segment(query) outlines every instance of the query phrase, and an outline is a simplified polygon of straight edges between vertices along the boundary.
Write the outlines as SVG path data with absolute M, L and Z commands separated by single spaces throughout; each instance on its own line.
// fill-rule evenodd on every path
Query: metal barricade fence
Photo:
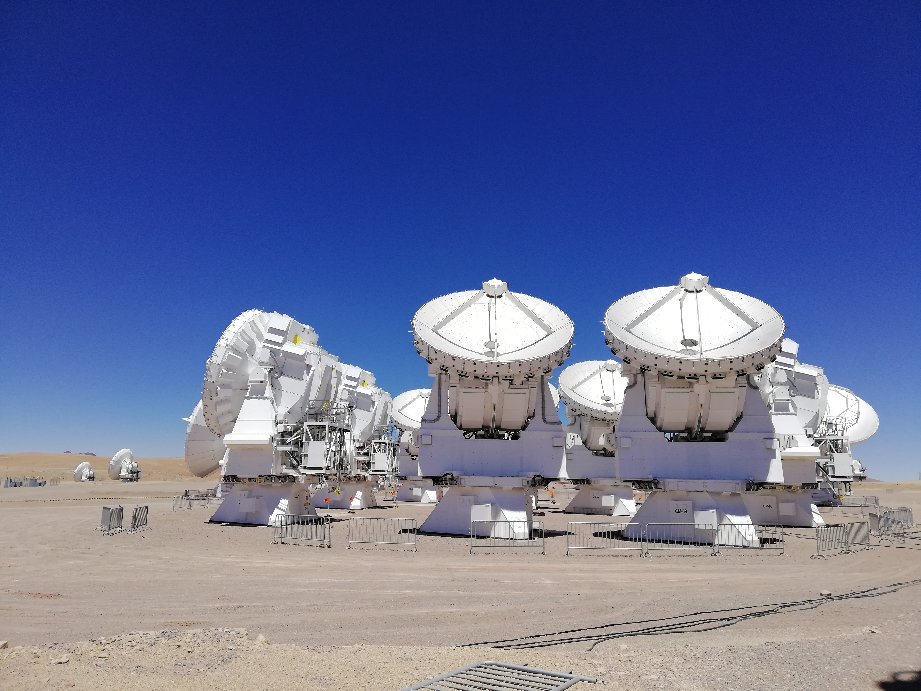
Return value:
M 400 545 L 412 547 L 412 551 L 417 551 L 417 545 L 418 527 L 416 519 L 410 518 L 350 518 L 348 526 L 347 549 L 351 549 L 352 544 L 391 545 Z
M 815 527 L 816 547 L 816 553 L 814 557 L 823 557 L 824 553 L 833 551 L 842 552 L 847 550 L 847 534 L 845 525 L 824 525 Z
M 781 556 L 785 551 L 785 533 L 782 526 L 760 526 L 748 524 L 721 524 L 715 532 L 714 541 L 714 554 L 720 554 L 723 549 L 749 549 L 763 551 L 776 551 Z
M 637 551 L 643 554 L 643 539 L 630 539 L 623 534 L 629 523 L 597 522 L 579 521 L 567 523 L 566 549 L 566 556 L 569 556 L 571 552 L 581 550 L 599 550 L 621 552 Z
M 907 507 L 899 507 L 894 509 L 890 509 L 887 513 L 891 514 L 895 521 L 901 524 L 906 530 L 914 527 L 915 523 L 913 517 L 913 512 L 911 508 Z
M 878 513 L 870 515 L 871 531 L 880 538 L 896 536 L 897 537 L 904 534 L 914 527 L 913 510 L 908 507 L 891 508 L 887 507 L 880 507 Z
M 97 529 L 101 531 L 105 534 L 113 534 L 122 530 L 123 516 L 123 507 L 119 506 L 111 507 L 103 506 L 100 523 Z
M 542 522 L 536 521 L 518 520 L 496 519 L 498 520 L 471 520 L 469 551 L 471 555 L 475 549 L 512 548 L 540 549 L 540 554 L 545 554 L 545 532 Z
M 815 528 L 815 552 L 812 556 L 813 559 L 822 559 L 830 552 L 836 552 L 841 555 L 856 551 L 857 546 L 870 549 L 871 521 L 855 521 L 851 523 L 843 523 L 839 525 L 821 525 Z
M 181 494 L 176 496 L 173 503 L 173 511 L 181 508 L 192 509 L 193 505 L 204 507 L 209 506 L 211 502 L 217 499 L 215 489 L 201 491 L 197 490 L 184 490 Z
M 315 544 L 321 547 L 331 547 L 331 520 L 329 516 L 284 514 L 278 514 L 274 520 L 274 531 L 273 544 Z
M 147 527 L 148 525 L 148 506 L 139 506 L 135 507 L 132 514 L 131 523 L 129 530 L 131 532 L 135 532 Z
M 860 521 L 847 524 L 847 541 L 849 551 L 854 551 L 853 548 L 862 546 L 865 549 L 869 549 L 871 545 L 870 540 L 870 526 L 868 521 Z
M 866 496 L 850 495 L 844 497 L 841 501 L 841 506 L 848 508 L 866 507 L 875 508 L 879 508 L 879 498 L 876 496 Z
M 669 550 L 679 550 L 689 552 L 700 552 L 705 551 L 711 555 L 715 555 L 714 541 L 718 529 L 712 524 L 702 524 L 690 523 L 647 523 L 643 530 L 643 556 L 650 556 L 650 551 Z

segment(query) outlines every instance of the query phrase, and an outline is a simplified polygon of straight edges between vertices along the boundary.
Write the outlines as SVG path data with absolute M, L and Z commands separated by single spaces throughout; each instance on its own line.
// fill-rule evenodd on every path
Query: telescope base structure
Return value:
M 477 536 L 529 540 L 533 526 L 532 495 L 533 491 L 522 478 L 512 477 L 460 477 L 461 484 L 450 487 L 420 527 L 420 532 L 427 533 L 469 536 L 472 528 Z
M 377 507 L 377 502 L 373 492 L 376 482 L 369 480 L 351 481 L 340 482 L 336 488 L 328 486 L 318 488 L 311 497 L 311 505 L 314 509 L 320 508 L 356 510 Z
M 399 482 L 396 495 L 396 500 L 406 502 L 420 502 L 423 504 L 436 504 L 441 500 L 443 493 L 442 488 L 435 486 L 432 480 L 421 478 L 411 478 Z
M 249 525 L 274 525 L 275 517 L 282 514 L 309 515 L 316 515 L 316 511 L 309 505 L 309 494 L 306 483 L 300 482 L 292 482 L 260 484 L 254 481 L 244 482 L 222 483 L 221 494 L 223 501 L 209 521 L 215 523 L 227 523 Z
M 564 513 L 588 514 L 633 517 L 637 511 L 632 484 L 625 484 L 613 479 L 609 480 L 593 480 L 589 484 L 581 486 L 577 493 L 563 510 Z
M 755 526 L 818 527 L 825 524 L 809 493 L 786 490 L 764 490 L 753 492 L 719 490 L 716 486 L 705 490 L 669 489 L 652 491 L 624 531 L 628 538 L 640 539 L 645 529 L 648 539 L 658 539 L 654 536 L 661 532 L 661 539 L 680 539 L 705 543 L 713 540 L 716 529 L 716 544 L 743 546 L 758 546 Z M 671 481 L 687 485 L 688 481 Z M 721 483 L 709 482 L 714 486 Z M 672 484 L 666 481 L 661 484 Z

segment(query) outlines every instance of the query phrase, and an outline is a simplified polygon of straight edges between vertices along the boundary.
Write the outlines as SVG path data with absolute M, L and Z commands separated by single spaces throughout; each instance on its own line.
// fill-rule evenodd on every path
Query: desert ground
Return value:
M 173 510 L 173 499 L 182 489 L 213 487 L 213 481 L 190 478 L 179 459 L 141 459 L 142 482 L 73 483 L 70 472 L 82 457 L 74 455 L 10 454 L 0 457 L 0 475 L 65 477 L 58 486 L 0 489 L 0 642 L 0 689 L 399 689 L 476 661 L 496 660 L 595 677 L 598 684 L 579 683 L 575 689 L 921 689 L 921 535 L 873 544 L 869 550 L 814 560 L 815 542 L 808 529 L 789 529 L 785 553 L 752 551 L 642 557 L 600 553 L 565 556 L 567 521 L 601 519 L 564 513 L 550 503 L 541 517 L 548 531 L 545 556 L 523 548 L 469 553 L 466 538 L 420 535 L 417 553 L 400 546 L 346 546 L 347 519 L 357 515 L 424 519 L 432 507 L 390 502 L 363 512 L 332 511 L 332 548 L 274 543 L 271 528 L 208 524 L 213 507 Z M 107 536 L 96 530 L 102 505 L 150 506 L 149 529 Z M 878 495 L 883 505 L 921 508 L 921 482 L 864 484 L 856 493 Z M 830 523 L 858 519 L 860 510 L 824 509 Z M 98 477 L 105 477 L 106 457 L 93 462 Z M 841 597 L 861 590 L 872 597 Z

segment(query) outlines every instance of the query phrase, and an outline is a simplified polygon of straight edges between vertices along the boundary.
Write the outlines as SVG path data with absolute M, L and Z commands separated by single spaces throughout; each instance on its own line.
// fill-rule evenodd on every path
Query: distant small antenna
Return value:
M 82 482 L 93 481 L 95 478 L 94 472 L 89 462 L 83 461 L 74 469 L 74 480 L 77 482 Z
M 140 469 L 137 463 L 133 459 L 133 455 L 131 449 L 120 449 L 109 462 L 108 467 L 108 472 L 110 479 L 126 482 L 134 482 L 139 480 L 140 474 Z

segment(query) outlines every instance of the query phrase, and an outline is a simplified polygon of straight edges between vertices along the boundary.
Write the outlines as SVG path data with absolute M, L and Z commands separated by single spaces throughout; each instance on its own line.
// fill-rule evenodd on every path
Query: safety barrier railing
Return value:
M 283 514 L 275 516 L 274 523 L 274 531 L 273 544 L 312 544 L 322 547 L 331 547 L 331 521 L 330 516 Z
M 885 507 L 880 507 L 879 512 L 870 514 L 870 520 L 871 532 L 879 538 L 899 537 L 905 534 L 915 526 L 912 509 L 908 507 L 899 507 L 895 508 Z
M 860 521 L 847 524 L 847 532 L 848 550 L 853 552 L 856 548 L 861 547 L 865 549 L 869 549 L 871 545 L 870 541 L 871 537 L 870 527 L 868 521 Z
M 871 545 L 870 541 L 871 533 L 871 526 L 869 521 L 857 521 L 849 523 L 815 527 L 816 547 L 816 552 L 811 558 L 823 558 L 832 553 L 850 553 L 861 547 L 868 549 Z
M 122 530 L 123 516 L 123 506 L 108 507 L 103 505 L 100 523 L 97 529 L 108 535 L 113 534 Z
M 212 501 L 217 501 L 215 490 L 211 489 L 202 491 L 196 490 L 185 490 L 174 498 L 173 509 L 175 511 L 182 508 L 190 509 L 194 506 L 206 507 L 210 505 Z
M 347 544 L 347 550 L 354 544 L 385 545 L 399 545 L 411 547 L 413 551 L 417 551 L 417 545 L 418 527 L 416 519 L 410 518 L 350 518 L 348 523 Z
M 650 556 L 652 551 L 673 551 L 677 550 L 690 553 L 703 552 L 713 555 L 717 554 L 714 544 L 718 528 L 712 524 L 692 523 L 647 523 L 642 531 L 643 539 L 643 556 Z
M 786 533 L 783 527 L 727 523 L 716 526 L 711 523 L 653 523 L 632 526 L 628 523 L 598 522 L 568 522 L 566 556 L 579 551 L 639 552 L 641 556 L 649 556 L 654 551 L 674 551 L 718 555 L 724 550 L 776 551 L 780 555 L 784 554 Z
M 0 484 L 4 488 L 31 487 L 39 487 L 44 486 L 48 483 L 44 478 L 28 477 L 5 477 Z
M 816 548 L 816 552 L 813 558 L 821 558 L 832 552 L 844 553 L 849 551 L 848 544 L 848 535 L 847 528 L 845 524 L 833 525 L 818 526 L 815 528 Z
M 470 555 L 476 549 L 496 549 L 513 548 L 538 549 L 542 555 L 546 553 L 545 546 L 545 531 L 542 523 L 538 521 L 497 519 L 499 520 L 471 520 L 469 550 Z
M 148 506 L 144 505 L 135 507 L 132 514 L 130 527 L 128 530 L 131 532 L 135 532 L 148 527 Z
M 849 508 L 868 507 L 879 507 L 879 498 L 876 496 L 866 496 L 851 495 L 841 498 L 841 507 Z
M 624 532 L 629 524 L 624 523 L 576 521 L 567 523 L 566 550 L 566 557 L 575 551 L 586 550 L 617 552 L 643 552 L 643 539 L 631 539 L 626 537 Z
M 762 526 L 746 524 L 722 524 L 716 529 L 714 537 L 714 553 L 719 554 L 724 550 L 744 550 L 775 551 L 780 555 L 785 553 L 785 532 L 782 526 Z

